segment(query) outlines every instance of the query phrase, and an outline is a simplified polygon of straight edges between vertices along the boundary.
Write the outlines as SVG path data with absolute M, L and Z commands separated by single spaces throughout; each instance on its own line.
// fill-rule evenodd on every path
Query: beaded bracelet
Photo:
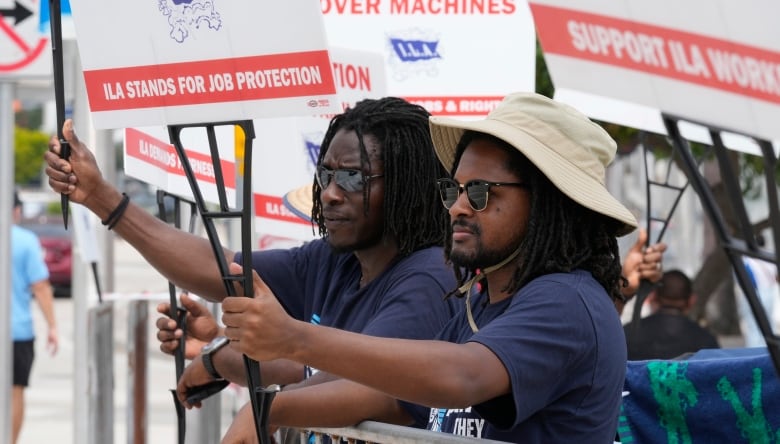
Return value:
M 129 204 L 129 197 L 126 193 L 122 193 L 122 199 L 115 209 L 111 212 L 107 218 L 100 222 L 109 230 L 113 229 L 126 210 Z

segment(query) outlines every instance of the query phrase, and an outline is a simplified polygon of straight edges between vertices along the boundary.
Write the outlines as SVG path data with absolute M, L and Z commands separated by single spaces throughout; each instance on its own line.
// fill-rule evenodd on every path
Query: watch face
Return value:
M 229 339 L 225 337 L 218 337 L 213 340 L 209 343 L 204 346 L 201 350 L 201 354 L 207 354 L 212 352 L 220 348 L 229 343 Z

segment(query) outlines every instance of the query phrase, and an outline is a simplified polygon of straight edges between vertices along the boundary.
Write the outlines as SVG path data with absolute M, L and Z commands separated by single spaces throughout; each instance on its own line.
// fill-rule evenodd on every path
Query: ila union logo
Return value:
M 402 81 L 408 78 L 424 74 L 430 77 L 436 77 L 438 73 L 438 63 L 443 57 L 441 52 L 439 36 L 435 33 L 415 28 L 397 32 L 387 35 L 387 41 L 390 55 L 388 63 L 396 80 Z
M 206 29 L 219 30 L 222 25 L 220 14 L 215 9 L 214 2 L 210 0 L 158 0 L 158 7 L 161 13 L 167 17 L 170 28 L 170 37 L 180 43 L 184 42 L 191 33 L 195 30 L 205 26 Z

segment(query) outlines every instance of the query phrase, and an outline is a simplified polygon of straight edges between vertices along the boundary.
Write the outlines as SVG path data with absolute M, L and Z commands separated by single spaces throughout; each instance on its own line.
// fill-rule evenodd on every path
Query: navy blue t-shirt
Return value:
M 545 275 L 533 280 L 512 297 L 494 304 L 483 304 L 487 295 L 473 294 L 472 309 L 479 332 L 473 333 L 466 318 L 465 309 L 455 316 L 440 334 L 439 339 L 457 343 L 478 342 L 489 348 L 504 364 L 510 377 L 512 392 L 467 409 L 431 409 L 428 428 L 454 434 L 513 442 L 534 443 L 564 442 L 593 443 L 611 443 L 615 438 L 626 365 L 626 345 L 617 310 L 602 286 L 586 271 Z
M 438 247 L 425 248 L 397 260 L 384 272 L 363 288 L 358 288 L 361 275 L 360 264 L 352 253 L 335 254 L 325 240 L 317 239 L 297 248 L 252 252 L 253 267 L 274 293 L 287 312 L 294 318 L 321 325 L 374 336 L 413 339 L 433 339 L 456 311 L 457 302 L 443 297 L 456 286 L 453 270 L 445 264 L 443 250 Z M 242 258 L 239 252 L 233 259 L 240 264 Z M 419 418 L 418 412 L 411 411 L 415 407 L 409 407 L 410 413 Z

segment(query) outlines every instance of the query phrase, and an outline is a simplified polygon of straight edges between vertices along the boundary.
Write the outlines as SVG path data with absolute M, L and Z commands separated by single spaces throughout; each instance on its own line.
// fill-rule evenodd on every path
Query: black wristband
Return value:
M 122 199 L 115 209 L 111 212 L 107 218 L 100 222 L 109 230 L 113 229 L 124 213 L 127 208 L 129 204 L 129 197 L 126 193 L 122 193 Z
M 201 356 L 203 365 L 208 374 L 215 380 L 220 380 L 224 379 L 219 373 L 216 369 L 213 363 L 213 353 L 206 353 Z

